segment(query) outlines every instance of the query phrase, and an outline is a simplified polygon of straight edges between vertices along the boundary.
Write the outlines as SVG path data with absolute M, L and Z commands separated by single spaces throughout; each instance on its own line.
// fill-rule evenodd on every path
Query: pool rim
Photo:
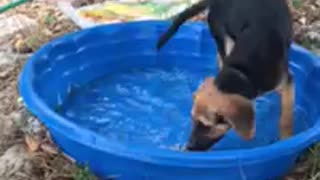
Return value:
M 18 88 L 20 95 L 28 109 L 33 114 L 48 127 L 50 132 L 54 131 L 63 135 L 70 140 L 74 141 L 90 148 L 110 154 L 122 157 L 150 163 L 160 164 L 168 166 L 179 166 L 196 168 L 213 167 L 221 167 L 235 164 L 235 160 L 244 163 L 250 163 L 259 161 L 263 161 L 276 158 L 283 155 L 289 155 L 298 150 L 302 151 L 310 145 L 320 140 L 320 119 L 318 118 L 314 126 L 303 132 L 288 139 L 266 146 L 259 147 L 251 149 L 229 150 L 221 151 L 199 152 L 186 153 L 182 152 L 163 149 L 147 146 L 124 145 L 118 142 L 107 140 L 103 136 L 93 132 L 83 127 L 78 126 L 57 113 L 46 105 L 33 88 L 33 63 L 42 57 L 46 50 L 56 42 L 66 40 L 70 37 L 84 35 L 88 32 L 98 30 L 102 28 L 110 28 L 129 25 L 129 26 L 150 25 L 168 25 L 170 21 L 153 20 L 129 22 L 121 24 L 112 24 L 93 27 L 79 31 L 69 33 L 59 38 L 52 40 L 43 46 L 28 59 L 19 78 Z M 314 66 L 319 66 L 319 61 L 318 57 L 301 46 L 293 42 L 291 47 L 293 51 L 303 54 L 313 61 Z M 201 22 L 188 22 L 183 26 L 191 26 L 194 24 L 201 24 Z

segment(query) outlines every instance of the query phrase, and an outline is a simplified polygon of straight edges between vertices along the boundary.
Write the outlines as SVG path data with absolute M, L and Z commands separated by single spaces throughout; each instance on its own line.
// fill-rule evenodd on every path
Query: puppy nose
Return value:
M 205 151 L 209 148 L 206 147 L 198 146 L 190 144 L 191 145 L 188 144 L 185 149 L 187 151 L 195 151 L 193 152 L 200 151 Z
M 186 146 L 185 150 L 188 151 L 205 151 L 207 148 L 208 147 L 202 146 L 193 141 L 189 141 L 187 145 Z
M 222 138 L 221 137 L 214 139 L 210 139 L 199 141 L 200 140 L 191 139 L 187 144 L 185 148 L 185 151 L 205 151 L 209 150 L 212 146 L 213 145 L 217 143 Z
M 192 151 L 196 149 L 196 143 L 195 139 L 191 137 L 187 143 L 185 147 L 185 150 L 188 151 Z
M 195 151 L 196 149 L 196 147 L 194 143 L 190 143 L 190 142 L 186 145 L 185 150 L 188 151 Z

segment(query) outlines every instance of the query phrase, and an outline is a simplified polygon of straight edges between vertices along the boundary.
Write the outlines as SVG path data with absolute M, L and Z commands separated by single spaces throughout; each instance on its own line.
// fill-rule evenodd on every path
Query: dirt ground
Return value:
M 72 159 L 68 157 L 59 151 L 51 140 L 49 134 L 36 118 L 30 115 L 23 105 L 17 91 L 17 78 L 27 58 L 44 43 L 51 39 L 62 35 L 67 32 L 76 31 L 77 27 L 59 12 L 52 0 L 42 1 L 39 0 L 19 7 L 15 9 L 0 15 L 0 28 L 1 26 L 1 18 L 8 18 L 18 15 L 22 15 L 30 20 L 32 26 L 27 27 L 22 31 L 14 32 L 12 37 L 7 36 L 6 41 L 0 41 L 0 145 L 0 180 L 89 180 L 98 179 L 93 176 L 85 169 L 77 167 Z M 290 0 L 295 22 L 295 40 L 299 43 L 311 49 L 315 52 L 320 54 L 320 0 Z M 309 153 L 302 157 L 296 168 L 286 179 L 289 180 L 301 180 L 305 179 L 316 180 L 320 179 L 320 162 L 319 157 L 320 147 L 317 146 L 311 149 Z M 30 22 L 15 16 L 14 21 L 21 24 Z M 6 26 L 6 30 L 0 30 L 0 38 L 1 36 L 1 31 L 9 31 Z M 0 4 L 6 0 L 0 0 Z

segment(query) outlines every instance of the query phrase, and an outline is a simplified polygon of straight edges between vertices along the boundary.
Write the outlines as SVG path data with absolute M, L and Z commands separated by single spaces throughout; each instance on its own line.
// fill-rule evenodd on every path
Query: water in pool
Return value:
M 187 141 L 191 128 L 190 110 L 192 103 L 192 94 L 204 78 L 213 74 L 210 69 L 195 72 L 178 68 L 163 69 L 153 68 L 147 68 L 143 69 L 136 69 L 115 73 L 96 80 L 73 92 L 66 100 L 62 109 L 62 114 L 81 126 L 88 128 L 110 139 L 125 143 L 129 142 L 137 145 L 142 144 L 155 146 L 159 148 L 163 148 L 176 149 L 183 146 Z M 256 102 L 257 120 L 257 136 L 251 141 L 247 142 L 242 140 L 231 130 L 214 148 L 218 149 L 249 148 L 266 145 L 275 142 L 278 136 L 277 127 L 277 123 L 279 116 L 279 104 L 277 95 L 271 93 L 265 98 L 258 99 Z

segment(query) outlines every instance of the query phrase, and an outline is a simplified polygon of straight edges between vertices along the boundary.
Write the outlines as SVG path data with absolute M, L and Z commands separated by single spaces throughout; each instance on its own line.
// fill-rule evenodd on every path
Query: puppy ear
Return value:
M 214 83 L 214 77 L 207 77 L 207 79 L 206 77 L 202 83 L 201 83 L 196 91 L 197 92 L 194 92 L 192 96 L 193 100 L 197 99 L 197 97 L 201 97 L 205 99 L 207 99 L 208 96 L 210 96 L 217 91 L 215 86 Z
M 247 140 L 248 140 L 252 139 L 255 134 L 255 121 L 254 116 L 255 112 L 254 111 L 253 106 L 250 100 L 238 95 L 225 95 L 224 100 L 225 98 L 224 105 L 217 111 L 222 114 L 221 115 L 225 117 L 226 119 L 231 125 L 235 130 L 238 135 Z
M 206 77 L 202 83 L 200 85 L 198 89 L 199 90 L 201 90 L 199 91 L 203 90 L 209 91 L 216 90 L 216 88 L 214 84 L 214 79 L 215 81 L 214 77 Z
M 212 86 L 214 82 L 215 78 L 213 77 L 206 77 L 204 80 L 204 84 L 207 85 Z

